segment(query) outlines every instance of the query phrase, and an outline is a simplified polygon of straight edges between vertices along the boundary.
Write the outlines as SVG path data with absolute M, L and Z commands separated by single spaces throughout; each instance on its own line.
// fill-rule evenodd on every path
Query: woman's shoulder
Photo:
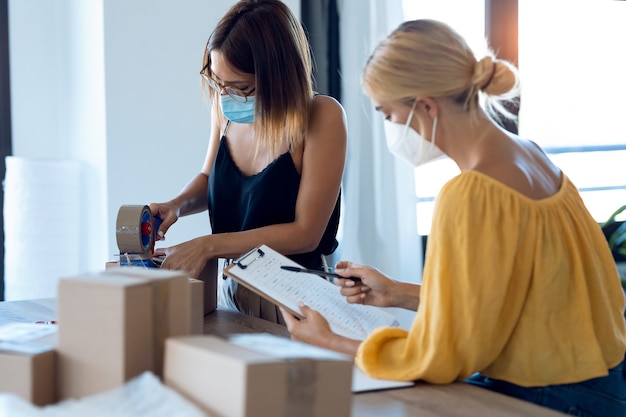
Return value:
M 332 129 L 336 131 L 339 127 L 342 131 L 346 129 L 347 123 L 344 109 L 338 100 L 330 96 L 317 94 L 312 98 L 311 110 L 309 120 L 309 134 L 313 131 L 318 131 L 318 129 Z
M 311 106 L 312 112 L 322 112 L 341 113 L 343 114 L 344 110 L 341 104 L 334 97 L 326 95 L 318 94 L 316 93 L 312 99 L 312 103 Z
M 464 207 L 467 211 L 473 207 L 482 206 L 478 211 L 483 211 L 486 209 L 485 205 L 493 208 L 499 206 L 501 201 L 511 201 L 511 196 L 515 201 L 516 192 L 496 179 L 479 171 L 473 170 L 461 171 L 457 176 L 449 180 L 441 189 L 436 200 L 440 209 L 445 210 L 449 208 L 455 211 L 459 207 Z

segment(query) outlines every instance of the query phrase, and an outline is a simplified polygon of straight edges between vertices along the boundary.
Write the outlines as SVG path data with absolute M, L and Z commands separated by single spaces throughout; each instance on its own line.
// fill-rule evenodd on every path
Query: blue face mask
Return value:
M 246 102 L 241 102 L 234 100 L 230 95 L 221 95 L 220 99 L 222 111 L 225 117 L 232 122 L 236 123 L 247 124 L 254 122 L 255 112 L 255 96 L 248 96 Z

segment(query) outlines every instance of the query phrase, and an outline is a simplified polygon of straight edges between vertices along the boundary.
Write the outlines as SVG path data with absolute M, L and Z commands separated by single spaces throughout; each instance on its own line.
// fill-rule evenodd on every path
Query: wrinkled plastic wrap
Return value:
M 59 277 L 73 275 L 80 272 L 85 243 L 81 239 L 81 230 L 83 197 L 81 180 L 83 169 L 81 162 L 76 160 L 37 159 L 10 156 L 5 158 L 6 166 L 6 175 L 4 181 L 4 204 L 3 209 L 5 241 L 5 301 L 45 298 L 56 298 Z
M 0 417 L 207 417 L 203 412 L 176 392 L 162 384 L 154 374 L 147 372 L 130 381 L 123 386 L 110 391 L 76 400 L 66 400 L 57 404 L 44 407 L 37 407 L 15 395 L 6 393 L 0 393 Z

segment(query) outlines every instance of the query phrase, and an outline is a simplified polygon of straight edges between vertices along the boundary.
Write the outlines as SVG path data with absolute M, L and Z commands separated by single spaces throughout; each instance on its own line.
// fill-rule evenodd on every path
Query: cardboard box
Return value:
M 105 270 L 107 270 L 120 267 L 120 265 L 119 261 L 108 261 L 106 262 L 105 263 Z
M 29 348 L 21 349 L 17 343 L 11 350 L 0 350 L 0 392 L 10 392 L 38 406 L 43 406 L 55 403 L 56 399 L 55 378 L 56 354 L 53 348 L 45 347 L 33 350 Z
M 154 333 L 154 372 L 157 376 L 162 377 L 165 340 L 169 337 L 188 335 L 192 334 L 191 301 L 189 278 L 187 274 L 181 271 L 171 270 L 164 270 L 156 268 L 146 268 L 134 266 L 128 266 L 106 271 L 104 273 L 141 279 L 153 286 L 153 312 L 152 316 Z
M 203 334 L 204 322 L 204 287 L 205 285 L 203 281 L 192 278 L 189 278 L 190 303 L 191 325 L 191 334 Z
M 217 270 L 218 266 L 217 257 L 209 260 L 200 274 L 198 279 L 204 282 L 204 315 L 206 315 L 217 309 L 217 276 L 218 272 Z
M 302 415 L 317 417 L 327 416 L 346 417 L 351 413 L 352 394 L 351 389 L 353 362 L 350 357 L 266 334 L 247 334 L 243 340 L 227 340 L 208 335 L 173 338 L 167 340 L 164 376 L 164 383 L 180 393 L 207 413 L 233 417 L 288 417 Z M 255 349 L 264 345 L 269 346 L 266 351 Z
M 118 387 L 134 377 L 146 371 L 155 372 L 153 313 L 153 286 L 146 280 L 117 275 L 113 273 L 102 273 L 60 279 L 58 293 L 58 319 L 59 323 L 57 349 L 58 379 L 57 377 L 58 399 L 79 398 Z
M 203 297 L 204 309 L 204 316 L 217 309 L 217 273 L 218 261 L 216 257 L 208 261 L 203 270 L 202 270 L 198 279 L 199 280 L 204 282 L 204 293 Z M 109 261 L 105 263 L 105 270 L 113 269 L 121 266 L 118 261 Z

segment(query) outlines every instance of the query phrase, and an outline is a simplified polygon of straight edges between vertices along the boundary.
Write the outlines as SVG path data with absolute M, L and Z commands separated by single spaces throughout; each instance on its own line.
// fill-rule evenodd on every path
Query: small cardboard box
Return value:
M 108 261 L 106 262 L 105 263 L 105 270 L 107 270 L 120 267 L 120 265 L 118 261 Z
M 21 349 L 20 344 L 16 344 L 9 350 L 4 346 L 0 346 L 0 392 L 9 392 L 19 396 L 25 400 L 39 406 L 45 406 L 56 402 L 55 378 L 56 354 L 52 347 L 39 347 L 33 350 L 30 342 Z
M 191 334 L 203 334 L 204 322 L 204 287 L 205 285 L 203 281 L 192 278 L 189 278 L 190 303 L 191 325 Z
M 115 270 L 104 271 L 106 275 L 110 273 L 144 280 L 153 286 L 153 312 L 154 346 L 155 362 L 154 373 L 162 378 L 165 340 L 169 337 L 188 335 L 192 334 L 191 305 L 189 285 L 189 277 L 185 272 L 173 270 L 167 270 L 155 268 L 146 268 L 135 266 L 128 266 Z
M 60 279 L 58 293 L 58 319 L 59 323 L 57 349 L 58 379 L 58 399 L 79 398 L 118 387 L 134 377 L 146 371 L 155 372 L 153 313 L 153 287 L 146 280 L 117 275 L 113 273 L 101 273 Z
M 218 262 L 217 257 L 209 260 L 197 279 L 204 282 L 203 291 L 204 291 L 203 300 L 204 310 L 203 315 L 206 315 L 217 309 L 217 272 Z M 108 270 L 120 267 L 119 261 L 109 261 L 105 263 L 105 270 Z M 136 268 L 136 266 L 132 266 L 131 267 Z M 124 265 L 126 268 L 128 265 Z
M 353 362 L 350 357 L 266 334 L 250 334 L 241 339 L 227 340 L 208 335 L 167 339 L 164 379 L 166 385 L 176 390 L 206 412 L 232 417 L 287 417 L 303 415 L 314 417 L 330 416 L 345 417 L 350 416 L 352 397 L 351 389 Z

